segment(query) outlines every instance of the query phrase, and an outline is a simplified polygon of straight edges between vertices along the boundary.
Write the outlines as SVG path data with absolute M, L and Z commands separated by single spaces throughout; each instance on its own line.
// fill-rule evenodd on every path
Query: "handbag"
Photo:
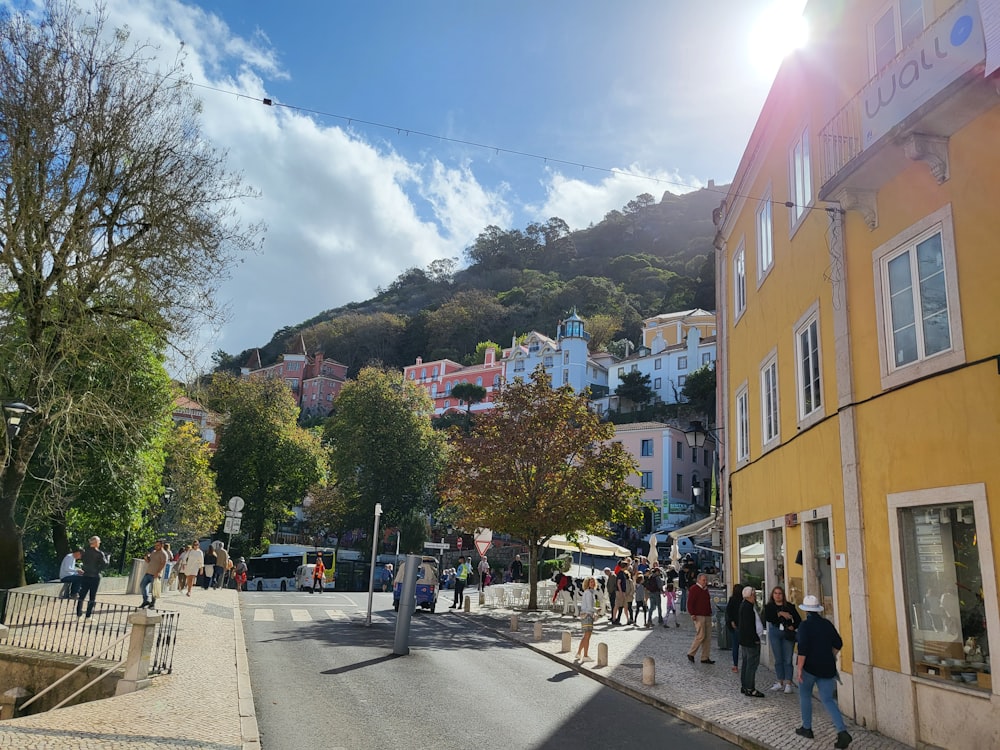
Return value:
M 162 593 L 162 581 L 161 577 L 154 577 L 152 584 L 152 598 L 156 599 L 160 597 Z

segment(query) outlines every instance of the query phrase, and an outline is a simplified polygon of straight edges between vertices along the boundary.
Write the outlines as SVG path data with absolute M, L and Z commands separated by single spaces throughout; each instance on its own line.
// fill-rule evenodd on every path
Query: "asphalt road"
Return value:
M 715 750 L 734 746 L 661 712 L 449 613 L 442 598 L 436 614 L 417 612 L 412 621 L 409 656 L 393 656 L 395 619 L 390 594 L 375 594 L 372 627 L 363 626 L 367 594 L 275 592 L 247 592 L 241 602 L 259 730 L 264 750 L 302 748 L 364 750 L 402 749 L 427 750 L 527 749 L 657 747 L 665 743 L 696 749 Z

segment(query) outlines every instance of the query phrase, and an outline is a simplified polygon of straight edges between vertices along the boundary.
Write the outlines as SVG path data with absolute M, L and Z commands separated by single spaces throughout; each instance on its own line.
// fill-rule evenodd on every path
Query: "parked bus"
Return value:
M 307 561 L 305 553 L 295 554 L 276 553 L 253 557 L 248 560 L 248 580 L 246 586 L 247 590 L 266 591 L 279 591 L 295 590 L 296 580 L 296 570 Z

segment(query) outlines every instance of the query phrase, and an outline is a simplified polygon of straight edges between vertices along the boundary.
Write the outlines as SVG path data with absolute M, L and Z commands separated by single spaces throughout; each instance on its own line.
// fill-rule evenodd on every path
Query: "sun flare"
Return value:
M 803 0 L 775 0 L 761 12 L 751 28 L 748 42 L 750 57 L 754 67 L 763 75 L 773 78 L 785 56 L 807 44 L 809 33 L 808 26 L 802 14 L 804 4 Z

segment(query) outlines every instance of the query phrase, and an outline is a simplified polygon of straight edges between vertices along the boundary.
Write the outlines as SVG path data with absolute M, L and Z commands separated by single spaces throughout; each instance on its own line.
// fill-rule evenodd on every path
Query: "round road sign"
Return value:
M 238 496 L 233 496 L 229 501 L 228 506 L 231 511 L 238 512 L 242 511 L 245 504 L 244 499 Z

